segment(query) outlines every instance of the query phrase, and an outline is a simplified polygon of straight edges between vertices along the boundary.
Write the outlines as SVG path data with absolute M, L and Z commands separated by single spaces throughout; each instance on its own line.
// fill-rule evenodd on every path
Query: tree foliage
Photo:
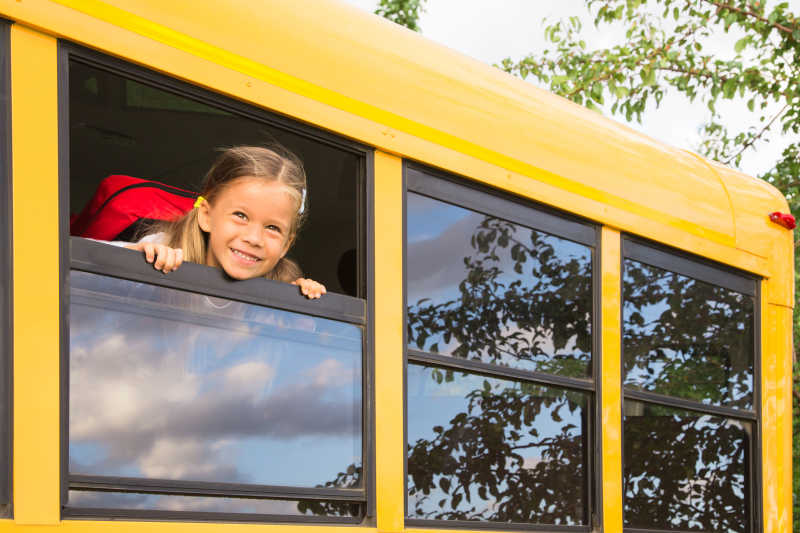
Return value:
M 698 150 L 705 156 L 736 167 L 762 144 L 779 135 L 796 136 L 800 133 L 800 18 L 787 2 L 768 2 L 764 0 L 585 0 L 598 29 L 622 28 L 624 40 L 608 48 L 590 48 L 584 40 L 581 19 L 577 16 L 554 22 L 544 29 L 551 47 L 521 59 L 505 59 L 497 66 L 524 79 L 530 79 L 575 102 L 598 111 L 606 110 L 629 121 L 641 119 L 644 112 L 658 107 L 666 93 L 682 95 L 688 100 L 704 102 L 709 113 Z M 796 141 L 786 147 L 774 165 L 759 177 L 771 183 L 784 193 L 795 216 L 800 216 L 800 145 Z M 800 530 L 800 370 L 795 352 L 793 404 L 795 528 Z M 422 0 L 381 0 L 382 9 L 388 13 L 390 6 L 414 5 L 407 19 L 398 22 L 416 30 Z M 727 125 L 725 113 L 732 106 L 749 114 L 750 122 L 738 130 Z M 796 310 L 794 322 L 794 346 L 800 342 L 800 313 Z M 721 53 L 719 35 L 729 35 L 728 49 Z M 800 283 L 796 283 L 796 294 L 800 294 Z
M 418 24 L 419 18 L 424 8 L 424 4 L 425 0 L 380 0 L 375 12 L 376 14 L 414 31 L 420 31 Z

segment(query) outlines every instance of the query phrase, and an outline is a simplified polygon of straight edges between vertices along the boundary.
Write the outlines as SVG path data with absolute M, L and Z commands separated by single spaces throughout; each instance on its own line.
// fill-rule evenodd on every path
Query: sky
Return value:
M 543 33 L 546 19 L 553 21 L 575 15 L 582 18 L 588 46 L 609 46 L 622 36 L 619 32 L 595 30 L 583 0 L 534 1 L 528 0 L 427 0 L 426 7 L 419 21 L 423 36 L 489 64 L 495 64 L 507 57 L 518 60 L 533 52 L 544 50 L 547 46 Z M 628 123 L 631 127 L 661 141 L 677 147 L 697 151 L 700 139 L 699 131 L 710 113 L 703 103 L 690 104 L 681 96 L 667 94 L 658 109 L 644 114 L 642 123 Z M 800 141 L 775 134 L 769 142 L 759 142 L 756 152 L 744 158 L 741 169 L 748 174 L 757 175 L 770 169 L 787 143 Z M 720 106 L 729 127 L 750 124 L 742 103 L 725 103 Z M 739 38 L 736 34 L 721 34 L 711 45 L 719 46 L 720 51 L 731 48 L 729 44 Z M 378 0 L 342 0 L 372 13 Z M 790 11 L 800 12 L 800 0 L 788 0 Z M 623 123 L 625 118 L 604 114 Z M 767 3 L 768 10 L 777 0 L 772 0 Z

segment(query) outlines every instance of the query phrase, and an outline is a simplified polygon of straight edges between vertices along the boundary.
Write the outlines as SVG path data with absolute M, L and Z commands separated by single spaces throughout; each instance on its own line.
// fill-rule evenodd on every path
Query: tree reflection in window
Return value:
M 623 516 L 625 526 L 660 530 L 745 532 L 750 530 L 753 479 L 752 468 L 755 344 L 754 296 L 631 259 L 627 257 L 624 261 L 623 292 L 623 352 L 625 389 L 637 391 L 639 401 L 625 399 L 623 428 L 624 482 Z M 687 405 L 685 410 L 666 406 L 674 397 Z M 685 259 L 675 258 L 673 268 L 690 265 Z M 725 407 L 730 416 L 718 414 L 718 407 Z
M 695 530 L 729 532 L 747 532 L 750 495 L 747 469 L 752 428 L 748 422 L 639 402 L 626 401 L 624 423 L 624 514 L 626 526 L 667 530 Z
M 528 370 L 578 377 L 591 376 L 592 302 L 591 252 L 588 247 L 494 217 L 485 215 L 409 192 L 408 253 L 408 342 L 410 347 L 430 352 Z
M 409 192 L 408 199 L 408 342 L 411 349 L 510 368 L 581 378 L 592 374 L 592 255 L 590 247 L 497 218 Z M 466 520 L 570 525 L 587 524 L 588 413 L 592 395 L 528 381 L 484 377 L 451 368 L 409 365 L 407 374 L 408 442 L 408 517 L 417 519 Z
M 408 511 L 411 518 L 455 520 L 484 520 L 504 522 L 529 522 L 551 524 L 585 524 L 585 491 L 586 418 L 588 411 L 588 394 L 531 383 L 491 378 L 458 372 L 449 380 L 441 380 L 442 369 L 410 365 L 408 371 L 408 487 Z
M 623 306 L 625 386 L 714 405 L 750 409 L 753 405 L 753 298 L 743 294 L 636 261 L 625 259 Z

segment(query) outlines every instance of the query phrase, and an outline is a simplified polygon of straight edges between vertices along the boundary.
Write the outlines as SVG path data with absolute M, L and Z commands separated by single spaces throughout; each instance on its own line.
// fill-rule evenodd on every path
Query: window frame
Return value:
M 2 285 L 0 292 L 0 331 L 2 331 L 2 343 L 0 347 L 0 426 L 0 517 L 13 517 L 12 495 L 13 463 L 13 290 L 13 213 L 11 147 L 11 109 L 10 34 L 11 22 L 0 18 L 0 115 L 0 177 L 0 209 L 3 228 L 0 232 L 0 278 Z
M 631 235 L 623 234 L 621 240 L 620 275 L 620 389 L 622 393 L 622 407 L 626 400 L 659 405 L 721 417 L 743 420 L 753 425 L 749 454 L 744 466 L 750 473 L 749 487 L 748 533 L 759 533 L 763 532 L 762 511 L 762 418 L 761 395 L 761 329 L 762 321 L 761 298 L 761 277 L 676 249 Z M 734 291 L 753 298 L 753 397 L 752 408 L 747 410 L 727 407 L 708 405 L 690 400 L 631 388 L 625 385 L 624 302 L 624 276 L 626 259 L 632 260 Z M 625 465 L 624 442 L 625 426 L 623 417 L 621 422 L 622 494 L 622 508 L 623 530 L 627 533 L 684 533 L 684 530 L 631 527 L 625 525 Z
M 591 532 L 603 526 L 602 453 L 601 372 L 602 367 L 601 308 L 601 276 L 600 267 L 602 227 L 590 221 L 478 183 L 410 160 L 403 160 L 402 185 L 403 246 L 403 397 L 404 448 L 408 446 L 408 412 L 407 377 L 409 364 L 450 369 L 501 379 L 532 382 L 587 393 L 587 420 L 589 427 L 586 433 L 588 451 L 584 479 L 586 494 L 585 509 L 587 524 L 577 526 L 527 523 L 511 523 L 484 521 L 440 520 L 408 518 L 408 453 L 404 451 L 404 522 L 406 527 L 427 528 L 487 530 L 515 530 L 577 532 Z M 506 367 L 427 352 L 408 347 L 408 212 L 407 208 L 409 192 L 499 218 L 587 246 L 591 250 L 592 272 L 592 375 L 584 378 L 567 377 Z
M 61 469 L 61 514 L 63 518 L 138 519 L 161 519 L 181 521 L 272 521 L 296 523 L 326 523 L 355 524 L 375 515 L 374 357 L 374 152 L 373 148 L 269 111 L 66 41 L 58 42 L 58 96 L 60 279 Z M 72 270 L 82 271 L 240 301 L 285 310 L 355 324 L 362 328 L 362 489 L 320 488 L 182 481 L 69 474 L 69 277 Z M 69 147 L 69 74 L 71 60 L 162 90 L 331 146 L 359 157 L 357 232 L 358 291 L 364 299 L 331 292 L 320 300 L 308 301 L 290 284 L 260 279 L 231 281 L 220 270 L 202 265 L 187 263 L 167 277 L 155 271 L 152 266 L 136 259 L 138 253 L 69 235 L 70 152 Z M 356 517 L 269 515 L 220 512 L 69 508 L 65 505 L 70 488 L 161 494 L 220 496 L 245 496 L 272 499 L 352 502 L 361 506 L 362 513 Z

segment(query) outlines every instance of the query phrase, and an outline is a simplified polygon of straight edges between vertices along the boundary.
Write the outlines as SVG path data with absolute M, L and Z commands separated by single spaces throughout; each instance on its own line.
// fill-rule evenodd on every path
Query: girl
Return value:
M 224 150 L 206 174 L 201 193 L 193 209 L 178 220 L 157 225 L 150 234 L 128 248 L 144 252 L 147 261 L 165 273 L 176 270 L 184 260 L 221 268 L 232 278 L 240 280 L 261 277 L 297 284 L 306 298 L 318 298 L 327 291 L 322 284 L 302 277 L 298 265 L 284 257 L 291 246 L 305 217 L 306 178 L 301 162 L 290 152 L 276 148 L 239 146 Z

